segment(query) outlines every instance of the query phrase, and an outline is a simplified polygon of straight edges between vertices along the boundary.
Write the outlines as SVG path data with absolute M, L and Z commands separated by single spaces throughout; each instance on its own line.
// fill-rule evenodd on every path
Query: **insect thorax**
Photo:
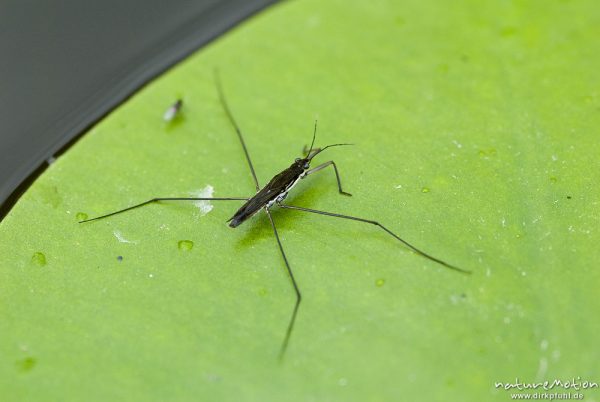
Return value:
M 298 181 L 306 176 L 306 173 L 302 173 L 293 181 L 288 184 L 283 191 L 272 200 L 267 203 L 267 207 L 271 207 L 274 203 L 279 203 L 286 199 L 290 190 L 298 183 Z

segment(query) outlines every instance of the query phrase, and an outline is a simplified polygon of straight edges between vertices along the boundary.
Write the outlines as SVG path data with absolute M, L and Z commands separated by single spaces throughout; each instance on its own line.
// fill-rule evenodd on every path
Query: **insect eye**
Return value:
M 303 167 L 305 170 L 309 168 L 310 166 L 309 162 L 306 162 Z

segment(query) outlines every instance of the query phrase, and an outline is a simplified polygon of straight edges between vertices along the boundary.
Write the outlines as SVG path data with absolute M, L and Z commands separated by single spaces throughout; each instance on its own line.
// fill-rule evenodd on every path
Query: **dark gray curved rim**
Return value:
M 82 2 L 78 0 L 50 0 L 42 2 L 11 0 L 0 4 L 0 76 L 2 84 L 0 94 L 0 220 L 4 218 L 21 195 L 57 155 L 63 152 L 79 138 L 86 130 L 150 80 L 193 52 L 255 13 L 276 2 L 275 0 L 205 0 L 192 2 L 183 0 L 107 0 L 100 2 Z

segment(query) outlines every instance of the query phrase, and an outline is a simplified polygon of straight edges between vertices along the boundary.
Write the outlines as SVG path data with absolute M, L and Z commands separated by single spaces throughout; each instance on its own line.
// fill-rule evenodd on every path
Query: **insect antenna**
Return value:
M 317 127 L 317 120 L 315 120 L 313 137 L 312 140 L 310 148 L 306 156 L 306 158 L 309 158 L 310 154 L 311 155 L 316 137 Z
M 309 152 L 309 155 L 306 157 L 310 160 L 309 161 L 311 160 L 317 155 L 322 152 L 326 149 L 331 147 L 342 146 L 348 146 L 353 145 L 355 144 L 347 143 L 340 143 L 338 144 L 331 144 L 319 149 L 315 150 L 314 154 L 311 155 Z

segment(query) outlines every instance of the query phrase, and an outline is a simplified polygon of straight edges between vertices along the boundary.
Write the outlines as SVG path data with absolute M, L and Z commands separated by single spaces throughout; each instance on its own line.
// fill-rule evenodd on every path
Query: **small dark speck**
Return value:
M 460 297 L 464 299 L 465 297 L 466 299 L 466 294 L 465 293 L 461 293 L 460 296 Z
M 16 367 L 19 371 L 23 372 L 27 372 L 33 369 L 36 364 L 36 359 L 32 357 L 27 357 L 25 358 L 17 361 L 16 363 Z
M 572 197 L 570 196 L 565 197 L 568 199 L 572 199 Z
M 117 260 L 120 262 L 123 261 L 123 256 L 117 256 Z

